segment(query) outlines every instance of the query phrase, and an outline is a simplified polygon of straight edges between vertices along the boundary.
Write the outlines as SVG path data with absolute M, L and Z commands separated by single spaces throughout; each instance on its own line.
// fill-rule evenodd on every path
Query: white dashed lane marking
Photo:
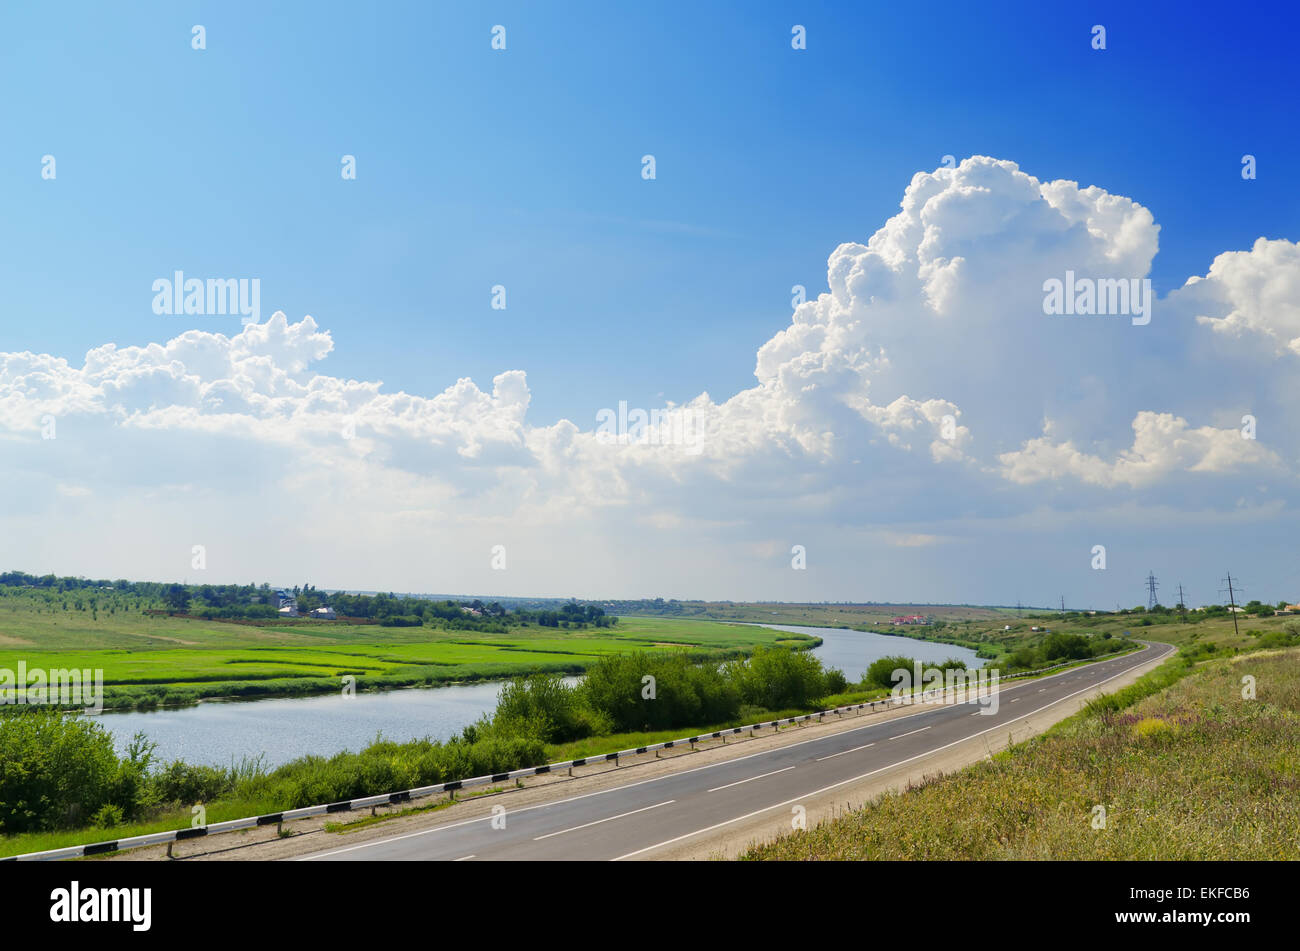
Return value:
M 891 740 L 895 740 L 921 732 L 929 729 L 932 727 L 928 726 L 889 738 Z
M 816 760 L 818 762 L 846 754 L 855 752 L 874 746 L 874 743 L 870 743 L 862 746 L 821 757 Z

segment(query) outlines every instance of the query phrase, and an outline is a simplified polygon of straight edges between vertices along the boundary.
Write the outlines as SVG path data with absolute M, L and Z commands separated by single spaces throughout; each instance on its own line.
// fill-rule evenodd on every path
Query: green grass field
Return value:
M 759 628 L 697 620 L 625 618 L 612 628 L 562 630 L 532 626 L 515 628 L 504 634 L 312 621 L 267 627 L 144 615 L 135 610 L 99 611 L 97 620 L 88 611 L 66 610 L 42 597 L 12 594 L 0 600 L 0 668 L 16 670 L 21 661 L 29 667 L 103 669 L 106 708 L 148 707 L 189 703 L 206 697 L 279 696 L 338 691 L 342 675 L 355 675 L 358 689 L 439 684 L 501 678 L 533 672 L 578 673 L 599 656 L 626 651 L 681 649 L 703 658 L 740 656 L 760 645 L 814 646 L 816 639 Z

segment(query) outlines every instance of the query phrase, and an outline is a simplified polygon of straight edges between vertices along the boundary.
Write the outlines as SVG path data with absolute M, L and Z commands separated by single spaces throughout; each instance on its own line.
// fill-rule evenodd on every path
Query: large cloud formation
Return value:
M 864 243 L 841 244 L 828 258 L 827 290 L 797 306 L 790 322 L 756 353 L 755 385 L 718 404 L 706 393 L 623 436 L 588 421 L 530 425 L 525 372 L 502 371 L 487 392 L 467 378 L 428 398 L 323 372 L 334 343 L 310 316 L 291 323 L 281 312 L 232 336 L 195 330 L 147 347 L 99 346 L 78 367 L 50 355 L 0 352 L 0 441 L 10 478 L 5 555 L 14 565 L 59 570 L 73 536 L 93 563 L 124 563 L 134 569 L 99 573 L 177 577 L 193 544 L 213 539 L 225 577 L 319 578 L 322 584 L 456 591 L 646 594 L 709 569 L 717 579 L 776 578 L 792 542 L 810 541 L 842 559 L 884 546 L 918 550 L 1035 520 L 1041 526 L 1149 505 L 1197 517 L 1252 505 L 1273 518 L 1295 491 L 1294 365 L 1300 354 L 1300 245 L 1261 238 L 1250 250 L 1228 251 L 1157 304 L 1150 325 L 1115 316 L 1050 316 L 1044 313 L 1044 281 L 1145 279 L 1158 248 L 1159 227 L 1148 210 L 1130 199 L 1067 181 L 1041 182 L 1007 161 L 979 157 L 912 178 L 897 214 Z M 489 574 L 487 550 L 510 541 L 521 557 L 510 580 Z M 820 596 L 855 577 L 847 563 Z

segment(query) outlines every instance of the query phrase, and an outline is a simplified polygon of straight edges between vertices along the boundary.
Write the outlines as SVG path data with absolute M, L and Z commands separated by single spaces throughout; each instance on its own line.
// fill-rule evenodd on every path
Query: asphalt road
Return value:
M 1173 646 L 1149 643 L 1143 650 L 1119 658 L 1003 686 L 996 713 L 981 713 L 982 701 L 929 707 L 899 718 L 866 722 L 860 727 L 721 762 L 515 810 L 505 807 L 504 819 L 485 816 L 305 856 L 299 860 L 604 860 L 648 858 L 658 849 L 766 812 L 789 811 L 802 801 L 901 764 L 920 759 L 984 733 L 989 733 L 1093 688 L 1133 668 L 1173 652 Z

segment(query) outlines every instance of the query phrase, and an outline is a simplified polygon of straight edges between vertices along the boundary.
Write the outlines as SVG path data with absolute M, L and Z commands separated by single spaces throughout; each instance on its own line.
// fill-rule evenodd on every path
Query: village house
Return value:
M 296 598 L 289 592 L 280 590 L 275 593 L 278 599 L 278 614 L 283 617 L 291 617 L 295 618 L 299 616 L 299 612 Z

